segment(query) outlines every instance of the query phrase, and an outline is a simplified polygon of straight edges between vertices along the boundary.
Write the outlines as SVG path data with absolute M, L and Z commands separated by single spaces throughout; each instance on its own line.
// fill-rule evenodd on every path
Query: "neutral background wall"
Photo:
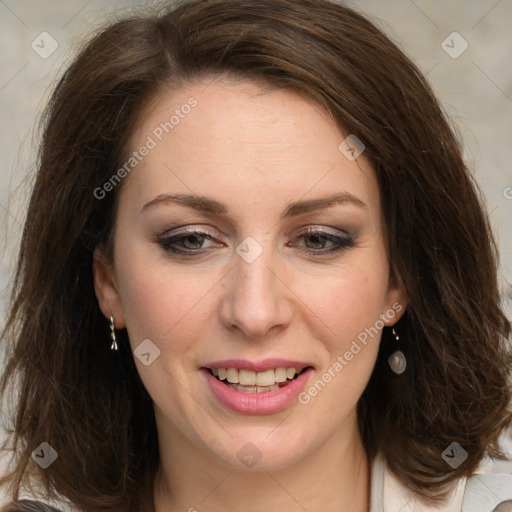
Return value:
M 507 310 L 512 315 L 512 252 L 512 65 L 512 0 L 355 0 L 347 3 L 372 17 L 413 59 L 427 75 L 444 107 L 462 134 L 467 161 L 483 191 L 500 246 L 503 295 Z M 38 138 L 35 124 L 56 78 L 69 62 L 81 38 L 103 22 L 113 13 L 121 13 L 157 3 L 152 1 L 106 0 L 0 0 L 0 293 L 0 326 L 3 322 L 7 288 L 12 277 L 15 253 L 28 196 Z

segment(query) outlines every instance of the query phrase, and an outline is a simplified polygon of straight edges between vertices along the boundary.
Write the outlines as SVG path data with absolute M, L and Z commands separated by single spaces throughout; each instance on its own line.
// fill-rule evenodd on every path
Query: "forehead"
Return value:
M 130 152 L 137 151 L 145 145 L 152 147 L 129 175 L 131 196 L 140 195 L 140 201 L 146 201 L 161 193 L 179 191 L 210 195 L 215 191 L 220 201 L 237 203 L 240 208 L 253 202 L 280 202 L 341 191 L 353 193 L 374 208 L 379 209 L 379 196 L 374 171 L 363 155 L 352 161 L 347 157 L 342 143 L 350 133 L 340 131 L 326 109 L 309 97 L 289 89 L 263 89 L 261 85 L 251 81 L 233 82 L 218 79 L 191 83 L 181 88 L 160 92 L 142 113 L 130 145 Z

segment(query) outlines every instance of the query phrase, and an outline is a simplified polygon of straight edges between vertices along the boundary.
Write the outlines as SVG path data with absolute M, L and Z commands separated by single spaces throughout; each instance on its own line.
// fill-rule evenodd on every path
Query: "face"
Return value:
M 96 291 L 100 306 L 107 319 L 113 313 L 118 329 L 126 326 L 138 371 L 154 403 L 160 445 L 179 457 L 192 456 L 239 467 L 249 457 L 259 459 L 258 469 L 284 467 L 317 450 L 331 438 L 350 440 L 356 435 L 356 405 L 370 377 L 376 359 L 382 326 L 395 324 L 406 305 L 403 291 L 390 282 L 376 177 L 364 154 L 350 160 L 340 144 L 349 134 L 340 132 L 328 115 L 317 103 L 288 90 L 263 91 L 255 82 L 231 83 L 218 79 L 212 83 L 194 83 L 180 90 L 162 93 L 142 117 L 129 151 L 138 151 L 120 194 L 112 265 L 96 250 L 94 267 Z

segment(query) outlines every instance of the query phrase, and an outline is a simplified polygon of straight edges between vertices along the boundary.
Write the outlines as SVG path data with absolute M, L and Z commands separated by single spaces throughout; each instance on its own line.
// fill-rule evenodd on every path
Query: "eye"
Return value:
M 343 231 L 344 235 L 340 235 L 327 231 L 322 228 L 308 228 L 307 230 L 299 234 L 297 238 L 305 240 L 307 249 L 306 252 L 312 253 L 318 255 L 330 254 L 340 252 L 350 247 L 354 247 L 354 236 Z M 330 242 L 333 244 L 328 248 L 324 247 L 326 242 Z M 310 243 L 307 242 L 309 239 Z
M 207 253 L 203 245 L 207 240 L 213 241 L 213 236 L 208 233 L 194 229 L 186 229 L 181 232 L 171 236 L 163 237 L 158 239 L 157 243 L 167 252 L 175 253 L 185 255 L 192 255 Z
M 214 241 L 214 237 L 209 233 L 200 230 L 188 228 L 172 235 L 159 238 L 156 242 L 167 252 L 187 257 L 199 256 L 211 251 L 215 246 L 215 244 L 208 247 L 204 247 L 205 241 Z M 305 239 L 306 252 L 319 256 L 340 252 L 354 245 L 354 236 L 348 233 L 338 234 L 319 228 L 309 228 L 297 236 L 297 239 Z M 286 244 L 292 247 L 302 247 L 302 244 Z M 332 244 L 326 247 L 326 243 Z

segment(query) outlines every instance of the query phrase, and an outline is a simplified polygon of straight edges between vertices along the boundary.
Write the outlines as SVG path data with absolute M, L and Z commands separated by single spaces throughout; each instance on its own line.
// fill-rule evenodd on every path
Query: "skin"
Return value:
M 156 511 L 226 511 L 368 511 L 370 467 L 357 426 L 356 405 L 372 373 L 377 356 L 380 332 L 306 406 L 296 402 L 276 414 L 246 415 L 225 408 L 215 400 L 198 369 L 207 362 L 238 357 L 255 361 L 275 357 L 305 361 L 316 368 L 305 389 L 322 376 L 365 328 L 371 327 L 398 302 L 405 311 L 406 292 L 390 279 L 377 183 L 374 171 L 363 155 L 351 162 L 337 148 L 348 133 L 341 133 L 326 111 L 314 101 L 289 90 L 269 91 L 252 82 L 232 82 L 219 77 L 213 82 L 196 82 L 178 90 L 162 92 L 143 113 L 130 150 L 139 148 L 154 129 L 192 96 L 199 102 L 129 175 L 123 184 L 117 215 L 113 263 L 97 249 L 94 258 L 95 291 L 104 316 L 114 315 L 116 328 L 127 328 L 132 350 L 147 338 L 159 348 L 160 356 L 148 367 L 135 358 L 139 374 L 154 402 L 161 461 L 154 487 Z M 342 204 L 283 220 L 278 217 L 290 202 L 349 191 L 367 205 Z M 226 204 L 228 214 L 201 213 L 178 204 L 160 204 L 141 211 L 143 205 L 163 193 L 200 194 Z M 197 251 L 210 248 L 203 255 L 187 259 L 166 252 L 155 240 L 183 226 L 209 231 L 214 240 L 185 239 L 174 246 Z M 337 243 L 301 234 L 306 227 L 323 228 L 336 235 L 354 237 L 353 245 L 337 253 L 318 256 Z M 235 250 L 248 235 L 257 240 L 264 252 L 253 262 L 247 264 Z M 251 468 L 243 466 L 236 453 L 249 442 L 255 445 L 262 458 Z M 383 322 L 391 326 L 399 320 L 399 314 Z

